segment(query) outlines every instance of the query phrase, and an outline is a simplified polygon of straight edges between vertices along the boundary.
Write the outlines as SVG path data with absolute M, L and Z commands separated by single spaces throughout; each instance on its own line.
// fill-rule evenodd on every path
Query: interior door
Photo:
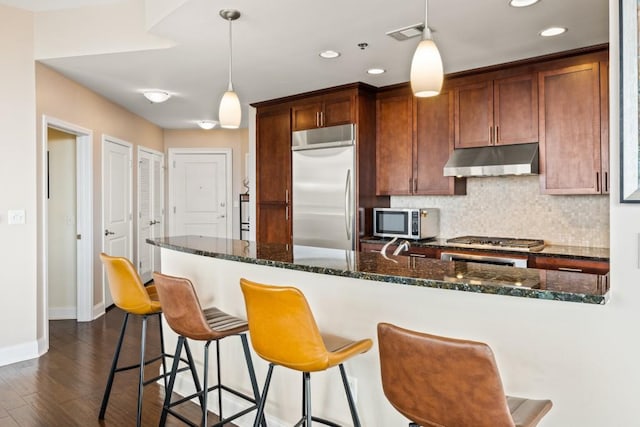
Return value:
M 163 211 L 164 154 L 155 151 L 146 149 L 139 149 L 138 154 L 138 256 L 138 271 L 143 282 L 151 281 L 153 270 L 159 271 L 160 261 L 159 248 L 146 242 L 147 238 L 161 237 L 164 224 Z
M 195 235 L 224 238 L 231 238 L 231 222 L 229 202 L 230 198 L 230 180 L 227 169 L 231 153 L 200 153 L 175 153 L 172 157 L 171 189 L 172 199 L 171 211 L 172 215 L 171 231 L 172 235 Z
M 104 138 L 103 144 L 103 251 L 112 256 L 119 256 L 131 259 L 132 243 L 131 180 L 132 158 L 132 150 L 131 145 L 125 142 Z M 102 275 L 105 291 L 105 307 L 112 305 L 113 300 L 109 291 L 106 275 Z

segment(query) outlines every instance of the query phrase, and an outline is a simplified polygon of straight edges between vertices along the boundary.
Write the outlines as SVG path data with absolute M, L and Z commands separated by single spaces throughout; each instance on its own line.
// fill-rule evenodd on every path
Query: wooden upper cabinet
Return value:
M 495 80 L 493 84 L 494 94 L 494 143 L 503 145 L 538 142 L 539 138 L 538 125 L 538 91 L 537 74 L 532 73 L 513 77 Z
M 298 105 L 292 106 L 292 127 L 294 131 L 346 124 L 355 123 L 354 110 L 354 98 L 352 94 L 338 93 L 315 98 L 312 100 L 307 100 Z
M 443 176 L 443 169 L 454 147 L 454 95 L 452 91 L 443 91 L 439 96 L 425 98 L 416 98 L 416 140 L 414 154 L 414 183 L 413 194 L 424 195 L 441 195 L 466 194 L 466 180 Z
M 289 107 L 277 110 L 262 112 L 258 109 L 256 123 L 256 177 L 257 203 L 272 202 L 288 203 L 291 177 L 291 135 L 290 112 Z
M 376 137 L 376 194 L 381 195 L 407 195 L 412 193 L 413 185 L 413 98 L 412 94 L 399 92 L 388 93 L 376 100 L 376 124 L 377 128 Z
M 542 192 L 549 194 L 597 194 L 603 192 L 602 162 L 601 148 L 607 149 L 608 140 L 601 144 L 601 110 L 600 63 L 593 62 L 546 71 L 539 72 L 540 134 L 540 159 Z
M 455 148 L 466 148 L 501 144 L 505 145 L 510 144 L 538 142 L 538 95 L 536 73 L 528 73 L 523 75 L 493 80 L 487 80 L 466 84 L 455 88 Z
M 439 96 L 427 98 L 416 98 L 405 88 L 390 90 L 377 98 L 377 166 L 376 170 L 377 194 L 382 195 L 437 195 L 466 194 L 465 180 L 443 177 L 443 169 L 453 149 L 453 92 L 442 92 Z
M 491 81 L 474 83 L 461 86 L 455 89 L 455 148 L 466 148 L 491 145 L 493 140 L 492 134 L 493 122 L 493 86 Z

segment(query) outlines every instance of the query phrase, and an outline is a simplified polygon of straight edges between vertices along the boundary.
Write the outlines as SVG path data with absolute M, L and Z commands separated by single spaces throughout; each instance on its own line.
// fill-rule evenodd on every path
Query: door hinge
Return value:
M 176 208 L 174 205 L 173 210 L 174 215 L 176 212 Z
M 142 263 L 140 260 L 139 265 L 139 269 L 142 269 Z
M 81 234 L 77 234 L 76 237 L 77 240 L 81 240 L 82 236 L 81 238 Z
M 176 162 L 174 159 L 173 164 L 173 168 L 177 167 L 176 166 Z

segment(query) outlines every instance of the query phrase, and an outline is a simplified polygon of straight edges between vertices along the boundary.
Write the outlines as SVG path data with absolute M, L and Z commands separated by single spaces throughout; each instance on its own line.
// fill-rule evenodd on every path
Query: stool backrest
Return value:
M 436 336 L 408 330 L 386 323 L 379 323 L 378 328 L 379 349 L 383 390 L 390 403 L 401 413 L 413 422 L 423 426 L 513 427 L 514 423 L 509 410 L 500 377 L 491 348 L 483 343 Z
M 190 280 L 180 277 L 174 277 L 155 272 L 153 274 L 155 284 L 163 309 L 164 316 L 171 329 L 178 334 L 188 338 L 200 340 L 206 340 L 211 339 L 212 331 L 204 315 L 199 301 L 193 285 Z
M 260 357 L 272 363 L 288 367 L 299 371 L 308 372 L 326 370 L 329 366 L 329 355 L 310 308 L 302 292 L 296 288 L 292 287 L 264 285 L 241 278 L 240 282 L 245 301 L 250 334 L 253 347 Z
M 152 301 L 132 263 L 127 258 L 121 257 L 116 257 L 101 253 L 100 258 L 104 266 L 108 281 L 109 288 L 115 305 L 125 311 L 136 314 L 147 314 L 157 310 L 157 304 Z

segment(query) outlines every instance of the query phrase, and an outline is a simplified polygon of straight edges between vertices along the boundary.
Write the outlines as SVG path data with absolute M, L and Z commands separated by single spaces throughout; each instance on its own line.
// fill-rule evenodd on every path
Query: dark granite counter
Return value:
M 477 251 L 484 252 L 488 251 L 509 254 L 527 254 L 546 257 L 578 259 L 596 261 L 609 261 L 609 248 L 573 246 L 555 245 L 547 245 L 540 251 L 527 252 L 496 247 L 486 248 L 471 248 L 461 245 L 446 242 L 446 239 L 433 239 L 425 240 L 411 241 L 411 245 L 415 247 L 420 247 L 442 249 L 448 249 L 455 248 L 467 250 L 472 252 Z M 375 237 L 360 238 L 361 243 L 383 244 L 392 239 L 379 238 Z
M 280 244 L 258 244 L 254 242 L 193 236 L 178 236 L 153 239 L 147 239 L 148 243 L 164 248 L 197 255 L 228 260 L 302 271 L 396 284 L 455 290 L 470 292 L 593 304 L 604 304 L 608 299 L 608 275 L 601 275 L 497 266 L 473 263 L 440 261 L 435 259 L 400 256 L 382 256 L 381 254 Z

